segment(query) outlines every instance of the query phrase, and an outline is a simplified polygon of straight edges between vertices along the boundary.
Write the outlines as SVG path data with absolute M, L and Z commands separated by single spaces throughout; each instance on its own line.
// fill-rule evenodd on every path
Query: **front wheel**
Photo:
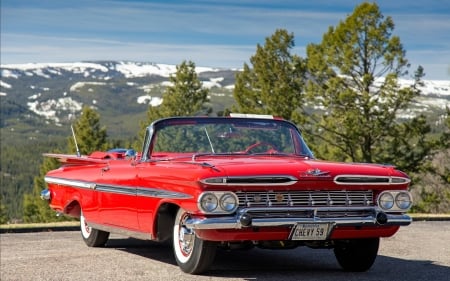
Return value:
M 380 238 L 372 238 L 368 239 L 355 239 L 349 240 L 337 241 L 334 249 L 334 253 L 336 257 L 338 262 L 343 269 L 347 271 L 360 272 L 367 271 L 374 263 L 378 253 L 379 243 Z
M 214 259 L 217 247 L 215 242 L 207 241 L 201 239 L 196 236 L 194 230 L 187 227 L 184 223 L 189 216 L 184 210 L 180 208 L 177 213 L 174 223 L 173 230 L 173 245 L 176 261 L 181 270 L 187 273 L 194 274 L 200 274 L 207 270 L 212 263 Z
M 91 227 L 88 225 L 84 216 L 82 212 L 80 215 L 80 224 L 81 234 L 83 239 L 87 246 L 92 247 L 101 247 L 105 245 L 109 237 L 109 232 L 102 231 Z

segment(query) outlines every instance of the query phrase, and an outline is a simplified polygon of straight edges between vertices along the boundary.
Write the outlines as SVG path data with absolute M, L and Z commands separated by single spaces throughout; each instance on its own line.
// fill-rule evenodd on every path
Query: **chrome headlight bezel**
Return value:
M 395 200 L 396 204 L 399 209 L 403 210 L 407 210 L 411 208 L 412 204 L 412 198 L 410 193 L 408 192 L 400 192 L 396 195 Z
M 411 208 L 412 204 L 412 197 L 410 192 L 402 190 L 387 190 L 389 191 L 384 191 L 379 194 L 377 198 L 377 203 L 380 208 L 384 211 L 389 212 L 406 212 Z
M 238 201 L 236 195 L 235 195 L 231 193 L 225 193 L 220 197 L 219 202 L 219 204 L 220 208 L 226 212 L 230 213 L 235 211 L 238 205 Z
M 198 198 L 198 202 L 197 203 L 199 210 L 206 214 L 230 214 L 235 212 L 239 206 L 239 202 L 238 198 L 235 193 L 231 192 L 223 191 L 210 191 L 202 193 Z
M 216 195 L 214 193 L 210 192 L 207 192 L 200 195 L 198 203 L 199 204 L 199 208 L 205 212 L 208 213 L 214 212 L 217 209 L 218 205 L 218 199 Z
M 378 202 L 379 207 L 383 209 L 384 210 L 390 210 L 394 207 L 395 201 L 395 199 L 391 192 L 384 192 L 379 195 Z

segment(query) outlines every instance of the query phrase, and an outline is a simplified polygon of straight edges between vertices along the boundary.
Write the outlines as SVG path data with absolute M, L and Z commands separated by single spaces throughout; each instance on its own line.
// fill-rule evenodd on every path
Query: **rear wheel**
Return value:
M 361 272 L 366 271 L 373 265 L 377 256 L 379 245 L 379 238 L 372 238 L 368 239 L 358 239 L 337 241 L 334 250 L 334 252 L 338 262 L 343 269 L 347 271 Z
M 101 247 L 105 245 L 109 237 L 110 232 L 107 232 L 99 230 L 93 228 L 88 225 L 82 212 L 80 215 L 80 224 L 81 234 L 83 239 L 87 246 L 92 247 Z
M 200 274 L 207 270 L 214 260 L 217 246 L 215 242 L 202 240 L 196 236 L 194 230 L 187 227 L 184 223 L 188 216 L 188 215 L 184 210 L 180 208 L 177 213 L 174 224 L 173 231 L 173 245 L 176 261 L 179 266 L 184 272 L 192 274 Z

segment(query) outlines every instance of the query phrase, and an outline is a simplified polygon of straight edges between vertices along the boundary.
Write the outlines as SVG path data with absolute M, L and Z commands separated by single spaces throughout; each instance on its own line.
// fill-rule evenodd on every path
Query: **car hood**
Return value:
M 366 176 L 401 177 L 408 178 L 405 174 L 397 170 L 392 165 L 386 165 L 362 163 L 345 163 L 325 161 L 295 157 L 259 156 L 253 157 L 239 158 L 213 157 L 206 159 L 202 159 L 201 163 L 206 163 L 217 170 L 222 171 L 228 176 L 251 176 L 278 175 L 291 176 L 298 179 L 309 180 L 333 180 L 338 176 L 352 175 L 353 176 Z

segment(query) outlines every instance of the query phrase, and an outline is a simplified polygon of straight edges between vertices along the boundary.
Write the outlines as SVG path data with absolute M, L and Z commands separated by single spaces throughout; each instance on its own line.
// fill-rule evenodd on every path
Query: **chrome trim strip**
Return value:
M 243 208 L 238 210 L 238 214 L 239 216 L 245 213 L 252 212 L 262 213 L 279 212 L 289 213 L 292 212 L 309 212 L 315 214 L 322 212 L 342 212 L 340 213 L 359 211 L 371 211 L 374 215 L 378 211 L 382 211 L 381 209 L 371 206 L 363 207 L 365 206 L 353 207 L 347 206 L 349 207 L 315 207 L 317 208 L 311 207 L 274 207 L 270 208 L 264 207 L 257 207 Z
M 137 195 L 139 196 L 157 198 L 163 198 L 182 199 L 186 199 L 193 198 L 193 196 L 184 193 L 176 192 L 169 191 L 152 188 L 149 188 L 137 187 Z
M 74 180 L 50 177 L 45 177 L 45 182 L 49 183 L 75 187 L 75 188 L 90 189 L 94 189 L 100 192 L 114 193 L 117 194 L 133 196 L 138 196 L 154 198 L 187 199 L 192 198 L 192 196 L 184 193 L 178 192 L 169 191 L 155 188 L 137 187 L 131 186 L 113 185 L 97 184 L 97 183 Z
M 215 177 L 207 178 L 200 180 L 201 183 L 209 185 L 228 186 L 228 185 L 239 186 L 256 186 L 260 185 L 269 186 L 279 186 L 292 185 L 296 183 L 298 179 L 290 175 L 256 175 L 254 176 L 243 176 L 221 177 Z M 278 179 L 285 179 L 285 182 L 273 182 Z M 220 180 L 217 182 L 210 182 L 207 180 Z M 253 180 L 254 182 L 250 182 Z
M 72 180 L 60 178 L 58 178 L 46 176 L 44 179 L 46 183 L 50 183 L 62 185 L 77 187 L 87 189 L 94 189 L 96 188 L 96 184 L 95 183 L 82 181 L 76 180 Z
M 373 207 L 373 215 L 368 216 L 333 218 L 319 218 L 314 216 L 306 218 L 302 217 L 264 218 L 253 218 L 250 227 L 264 227 L 293 226 L 299 223 L 331 223 L 335 226 L 380 226 L 376 220 L 376 211 Z M 234 216 L 207 218 L 190 218 L 185 221 L 186 226 L 193 229 L 240 229 L 248 227 L 241 224 L 240 219 L 245 212 L 242 212 Z M 402 214 L 387 214 L 387 222 L 381 226 L 405 226 L 410 224 L 413 220 L 408 215 Z M 309 210 L 315 214 L 323 209 L 313 210 L 309 208 L 298 208 L 300 209 Z M 334 209 L 326 208 L 330 210 Z
M 388 176 L 384 176 L 362 175 L 353 175 L 349 174 L 347 175 L 343 174 L 345 175 L 338 175 L 334 178 L 333 182 L 339 185 L 395 185 L 406 184 L 410 183 L 411 179 L 403 177 Z M 357 181 L 353 181 L 347 182 L 339 181 L 339 178 L 350 178 L 355 180 Z M 374 180 L 376 179 L 383 179 L 387 181 L 385 182 L 378 182 Z M 401 181 L 402 182 L 398 182 L 394 180 L 396 179 Z M 356 180 L 360 179 L 360 181 Z
M 111 185 L 103 185 L 97 184 L 96 190 L 99 191 L 110 193 L 115 193 L 125 195 L 137 196 L 136 188 L 132 187 L 125 186 Z

